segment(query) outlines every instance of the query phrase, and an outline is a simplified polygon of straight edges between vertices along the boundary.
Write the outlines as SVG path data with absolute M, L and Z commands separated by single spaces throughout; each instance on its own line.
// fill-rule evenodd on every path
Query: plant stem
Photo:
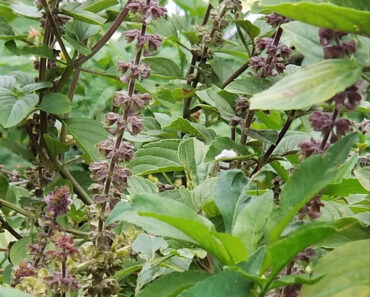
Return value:
M 55 20 L 49 7 L 46 0 L 40 0 L 41 3 L 44 8 L 47 18 L 52 30 L 53 30 L 54 35 L 56 38 L 64 55 L 67 62 L 68 63 L 70 63 L 71 59 L 62 40 L 58 27 L 55 22 Z
M 114 173 L 114 169 L 116 164 L 116 160 L 114 156 L 113 156 L 110 163 L 108 175 L 104 187 L 104 193 L 105 197 L 108 197 L 111 186 L 113 173 Z M 99 233 L 103 232 L 104 228 L 104 215 L 106 206 L 106 202 L 104 202 L 101 208 L 102 214 L 99 219 L 98 226 L 98 231 Z M 136 84 L 135 78 L 131 77 L 128 86 L 128 96 L 131 97 L 133 96 L 135 88 L 135 82 Z M 141 46 L 137 51 L 134 63 L 135 65 L 139 65 L 144 46 Z M 118 135 L 115 146 L 116 150 L 120 147 L 124 133 L 124 130 L 121 130 Z M 124 112 L 124 120 L 126 121 L 130 112 L 131 108 L 130 103 L 126 108 Z M 143 22 L 141 29 L 140 35 L 145 37 L 147 25 Z M 146 0 L 146 5 L 150 5 L 151 0 Z
M 93 74 L 109 78 L 114 79 L 118 81 L 120 81 L 120 80 L 119 76 L 113 75 L 114 74 L 109 74 L 104 72 L 93 70 L 88 69 L 84 68 L 80 68 L 80 71 Z
M 292 111 L 289 115 L 288 113 L 288 118 L 278 136 L 278 138 L 275 144 L 270 146 L 266 152 L 263 156 L 258 164 L 253 171 L 250 176 L 252 176 L 260 169 L 264 166 L 278 145 L 284 137 L 287 132 L 288 131 L 290 126 L 294 119 L 294 111 Z
M 9 231 L 9 233 L 11 233 L 15 238 L 19 240 L 20 239 L 22 239 L 22 236 L 9 225 L 4 218 L 0 215 L 0 219 L 1 227 Z
M 17 206 L 12 203 L 2 199 L 0 199 L 0 206 L 2 207 L 6 207 L 11 209 L 18 213 L 23 215 L 29 218 L 33 218 L 33 214 Z
M 82 231 L 77 229 L 69 228 L 64 228 L 64 230 L 68 233 L 73 234 L 74 236 L 86 239 L 89 238 L 89 233 L 87 232 Z
M 124 8 L 117 17 L 111 26 L 102 38 L 93 46 L 91 50 L 91 54 L 88 55 L 80 58 L 76 61 L 77 65 L 81 65 L 95 55 L 109 40 L 119 27 L 124 20 L 128 14 L 129 10 L 128 11 L 127 5 L 131 3 L 131 0 L 128 0 Z
M 197 53 L 193 53 L 192 55 L 192 59 L 190 64 L 190 68 L 187 77 L 188 77 L 187 81 L 187 85 L 192 85 L 192 81 L 191 77 L 195 71 L 196 63 L 198 59 Z M 190 110 L 191 100 L 192 102 L 192 97 L 186 97 L 184 101 L 183 114 L 183 118 L 188 119 L 191 113 Z M 202 21 L 202 26 L 206 25 L 208 21 L 210 16 L 210 12 L 212 8 L 213 7 L 210 3 L 207 7 L 205 14 Z
M 74 76 L 73 76 L 68 93 L 68 97 L 70 102 L 72 102 L 77 87 L 77 83 L 80 75 L 80 69 L 78 66 L 75 70 Z M 60 141 L 64 143 L 65 142 L 66 132 L 66 127 L 63 122 L 62 125 L 62 126 L 59 138 L 60 138 Z M 60 156 L 60 160 L 64 160 L 64 153 L 61 153 Z M 64 118 L 68 118 L 69 114 L 65 114 L 64 117 Z
M 249 61 L 248 61 L 244 64 L 233 73 L 221 86 L 221 89 L 223 89 L 225 88 L 238 77 L 249 67 Z

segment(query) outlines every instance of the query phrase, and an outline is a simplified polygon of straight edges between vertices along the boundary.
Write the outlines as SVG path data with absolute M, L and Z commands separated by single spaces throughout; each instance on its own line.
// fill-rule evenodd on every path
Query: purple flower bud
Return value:
M 276 27 L 280 25 L 281 24 L 286 23 L 290 21 L 290 19 L 278 14 L 274 13 L 270 14 L 265 16 L 267 20 L 265 21 L 269 24 L 274 27 Z
M 99 151 L 101 154 L 109 159 L 113 157 L 115 151 L 116 139 L 116 138 L 110 136 L 109 138 L 105 140 L 98 143 L 97 146 L 99 149 Z
M 15 283 L 19 283 L 24 277 L 32 276 L 35 275 L 36 271 L 32 264 L 29 261 L 25 259 L 24 259 L 20 261 L 18 265 L 17 265 L 12 268 L 13 272 L 13 280 Z
M 265 66 L 266 62 L 265 58 L 257 56 L 254 56 L 250 58 L 249 64 L 254 70 L 258 71 L 260 68 Z
M 353 125 L 353 124 L 350 120 L 342 118 L 342 119 L 337 120 L 335 123 L 336 133 L 338 137 L 342 137 L 343 136 L 350 130 Z
M 155 34 L 145 35 L 144 42 L 142 43 L 148 43 L 148 47 L 150 51 L 155 51 L 161 45 L 162 41 L 162 39 L 158 36 L 160 35 Z M 141 42 L 138 42 L 139 45 L 144 45 L 139 43 Z
M 242 5 L 240 0 L 227 0 L 225 3 L 225 7 L 230 10 L 235 11 L 241 11 L 242 9 Z
M 149 103 L 152 98 L 150 94 L 146 93 L 142 94 L 137 94 L 133 95 L 132 100 L 134 109 L 138 109 L 145 105 L 149 104 Z
M 230 120 L 230 124 L 232 127 L 236 127 L 237 126 L 244 121 L 243 120 L 241 117 L 234 115 Z
M 52 290 L 56 292 L 64 291 L 62 292 L 71 291 L 77 291 L 80 287 L 80 286 L 77 280 L 70 276 L 65 276 L 64 278 L 60 272 L 53 272 L 53 274 L 44 278 L 45 283 L 49 286 L 51 290 Z
M 126 73 L 130 66 L 130 63 L 124 62 L 118 62 L 117 65 L 118 70 L 123 74 Z
M 167 11 L 166 8 L 159 6 L 158 2 L 152 1 L 151 1 L 150 5 L 147 5 L 146 3 L 138 1 L 139 0 L 135 0 L 128 4 L 127 6 L 132 13 L 139 13 L 142 17 L 142 21 L 148 24 L 151 20 L 156 19 L 165 15 Z
M 105 114 L 105 119 L 106 123 L 110 126 L 115 123 L 119 120 L 123 119 L 122 118 L 121 115 L 113 112 L 109 112 Z
M 59 216 L 65 214 L 70 210 L 70 206 L 72 203 L 71 195 L 70 190 L 68 186 L 62 186 L 60 187 L 56 187 L 54 190 L 44 197 L 44 199 L 47 205 L 47 210 L 51 215 L 55 216 Z
M 147 24 L 153 20 L 157 19 L 163 16 L 167 13 L 167 9 L 163 7 L 159 6 L 158 2 L 152 1 L 146 12 L 144 16 L 144 22 Z
M 115 156 L 116 160 L 120 162 L 124 161 L 127 162 L 135 157 L 134 147 L 131 143 L 127 142 L 122 142 L 119 149 L 116 151 Z
M 310 115 L 309 120 L 311 124 L 311 125 L 315 131 L 320 131 L 323 133 L 325 133 L 329 131 L 332 127 L 332 121 L 330 115 L 327 113 L 319 111 L 317 111 Z
M 237 99 L 235 103 L 236 110 L 240 115 L 249 109 L 249 103 L 247 97 L 242 96 Z
M 130 104 L 132 100 L 132 98 L 128 95 L 127 91 L 118 91 L 114 93 L 116 94 L 115 95 L 113 101 L 113 105 L 117 107 L 120 107 L 124 105 Z
M 144 127 L 141 119 L 136 115 L 130 115 L 127 120 L 128 126 L 128 130 L 131 135 L 136 135 L 142 131 Z
M 317 195 L 308 202 L 306 204 L 300 211 L 301 214 L 307 214 L 312 220 L 316 219 L 321 215 L 320 210 L 321 207 L 325 206 L 321 201 L 320 197 L 322 197 L 319 195 Z
M 339 38 L 340 39 L 349 33 L 346 33 L 330 29 L 322 28 L 320 28 L 319 31 L 320 42 L 323 46 L 327 46 L 331 41 L 335 41 L 339 42 Z
M 140 39 L 139 38 L 141 35 L 140 31 L 135 29 L 133 30 L 131 30 L 125 31 L 124 35 L 126 40 L 130 43 L 131 42 L 136 39 Z
M 104 182 L 108 175 L 109 169 L 109 165 L 107 161 L 102 161 L 98 162 L 95 162 L 90 164 L 89 168 L 91 172 L 91 178 L 96 182 L 100 183 L 104 183 Z
M 279 48 L 280 55 L 283 59 L 287 59 L 291 55 L 292 51 L 290 48 L 283 44 L 281 44 L 280 46 L 279 44 L 278 50 Z
M 296 257 L 296 259 L 303 261 L 307 263 L 314 257 L 316 253 L 314 249 L 311 247 L 309 247 L 304 250 L 304 251 L 299 253 Z
M 79 254 L 79 252 L 74 246 L 74 240 L 72 235 L 62 234 L 60 234 L 60 233 L 56 235 L 55 246 L 62 250 L 65 254 L 65 255 L 74 256 L 78 254 Z
M 263 37 L 257 41 L 257 48 L 261 51 L 265 50 L 266 48 L 267 53 L 272 55 L 276 53 L 277 49 L 277 47 L 278 46 L 274 45 L 274 39 L 269 37 Z
M 131 171 L 126 168 L 116 165 L 114 169 L 113 175 L 112 178 L 112 183 L 115 188 L 120 191 L 124 190 L 127 186 L 127 178 L 131 176 Z
M 310 141 L 302 142 L 298 145 L 300 149 L 302 154 L 306 157 L 308 157 L 313 154 L 317 154 L 321 153 L 329 148 L 329 144 L 326 144 L 326 145 L 323 151 L 320 147 L 321 143 L 321 142 L 316 140 L 313 138 L 311 138 Z
M 95 183 L 92 183 L 89 187 L 88 189 L 92 192 L 91 193 L 95 195 L 96 194 L 102 193 L 103 189 L 103 185 Z

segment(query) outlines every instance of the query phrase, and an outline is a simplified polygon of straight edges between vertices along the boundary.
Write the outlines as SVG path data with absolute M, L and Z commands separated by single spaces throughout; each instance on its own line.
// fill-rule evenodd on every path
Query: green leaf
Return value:
M 0 86 L 1 88 L 5 88 L 11 90 L 15 87 L 16 83 L 16 79 L 12 76 L 8 75 L 1 75 L 0 78 Z
M 234 225 L 232 230 L 232 234 L 239 237 L 244 243 L 247 249 L 248 254 L 252 254 L 256 248 L 259 240 L 261 239 L 263 233 L 263 229 L 267 219 L 271 212 L 273 207 L 273 196 L 271 191 L 270 191 L 260 196 L 254 197 L 249 201 L 237 217 Z
M 238 96 L 236 94 L 232 94 L 220 89 L 214 85 L 213 87 L 200 91 L 195 92 L 199 98 L 210 105 L 216 107 L 218 111 L 225 120 L 230 120 L 234 114 L 234 108 L 235 102 Z
M 188 236 L 179 230 L 163 222 L 156 219 L 151 218 L 138 215 L 136 211 L 132 207 L 132 206 L 125 201 L 120 201 L 115 207 L 112 212 L 108 217 L 105 224 L 109 225 L 114 222 L 119 221 L 123 221 L 139 226 L 144 230 L 151 234 L 165 237 L 177 239 L 182 241 L 186 241 L 194 244 L 197 243 Z
M 59 115 L 63 115 L 69 113 L 71 110 L 71 103 L 69 99 L 65 94 L 59 93 L 50 93 L 45 96 L 39 106 L 39 110 L 40 109 L 46 112 Z
M 325 154 L 312 156 L 306 160 L 297 167 L 288 181 L 283 188 L 280 197 L 280 206 L 274 210 L 268 223 L 269 237 L 270 241 L 277 240 L 281 233 L 298 211 L 323 188 L 332 181 L 336 179 L 336 172 L 338 168 L 346 159 L 351 147 L 357 136 L 354 132 L 342 138 L 329 149 Z
M 260 273 L 262 273 L 272 265 L 272 269 L 270 277 L 268 278 L 273 279 L 285 265 L 289 263 L 294 256 L 307 247 L 335 233 L 336 229 L 333 225 L 326 223 L 310 223 L 312 224 L 304 225 L 291 233 L 287 236 L 273 243 L 268 247 L 262 268 L 261 269 Z
M 215 186 L 214 192 L 215 202 L 223 217 L 226 232 L 230 234 L 234 223 L 244 203 L 247 196 L 244 190 L 247 184 L 247 180 L 242 171 L 238 170 L 229 170 L 221 173 L 221 174 Z
M 278 131 L 276 130 L 260 130 L 248 129 L 246 133 L 248 133 L 246 134 L 254 139 L 262 141 L 262 142 L 275 145 L 276 142 L 278 138 Z
M 137 151 L 135 159 L 131 161 L 128 165 L 134 175 L 145 175 L 153 173 L 162 172 L 180 171 L 184 169 L 178 158 L 177 151 L 181 140 L 174 140 L 170 139 L 150 143 L 145 145 L 141 149 Z
M 1 38 L 2 40 L 1 36 L 5 36 L 3 35 L 10 36 L 14 36 L 14 32 L 12 28 L 8 23 L 5 18 L 4 18 L 0 16 L 0 40 Z
M 368 166 L 363 168 L 355 170 L 354 173 L 361 185 L 368 191 L 370 191 L 370 167 Z
M 187 120 L 182 118 L 178 118 L 169 125 L 162 128 L 165 129 L 179 131 L 184 133 L 193 135 L 199 137 L 200 137 L 205 140 L 212 139 L 214 136 L 214 132 L 211 130 L 204 127 L 204 125 L 197 123 L 193 123 Z
M 194 185 L 198 185 L 207 178 L 209 172 L 212 168 L 212 165 L 207 164 L 204 162 L 204 158 L 209 147 L 202 142 L 194 138 L 190 138 L 181 142 L 178 148 L 178 157 L 184 168 L 186 174 L 190 180 Z
M 33 75 L 32 74 L 21 71 L 13 71 L 8 74 L 12 76 L 13 76 L 19 84 L 24 85 L 33 84 L 35 79 Z
M 270 88 L 253 96 L 250 100 L 251 105 L 251 109 L 274 110 L 295 110 L 307 108 L 315 104 L 321 103 L 329 99 L 337 93 L 342 91 L 357 81 L 361 75 L 362 69 L 358 64 L 351 60 L 346 60 L 336 59 L 334 60 L 325 60 L 318 63 L 303 67 L 292 75 L 288 75 Z
M 91 50 L 85 46 L 84 45 L 83 43 L 78 40 L 77 39 L 74 35 L 68 33 L 63 35 L 63 39 L 65 39 L 72 47 L 74 49 L 80 53 L 81 53 L 84 55 L 89 55 L 91 52 Z
M 139 176 L 132 176 L 130 177 L 129 177 L 127 182 L 128 184 L 127 190 L 131 196 L 133 196 L 137 194 L 147 194 L 145 193 L 154 194 L 158 194 L 159 192 L 157 185 L 145 178 L 143 178 Z
M 253 283 L 246 279 L 245 277 L 238 273 L 233 271 L 223 271 L 211 276 L 204 280 L 198 283 L 190 289 L 184 291 L 176 297 L 223 297 L 227 296 L 238 297 L 246 297 L 251 296 L 249 292 L 251 288 Z
M 351 297 L 355 296 L 360 297 L 367 297 L 370 289 L 370 276 L 369 272 L 370 262 L 370 239 L 351 242 L 337 248 L 322 257 L 314 267 L 314 272 L 326 275 L 320 282 L 309 286 L 303 285 L 301 296 L 304 297 L 333 297 L 337 296 L 344 297 Z
M 11 6 L 11 8 L 16 15 L 22 16 L 33 19 L 39 19 L 41 18 L 41 14 L 40 11 L 38 11 L 36 7 L 22 4 L 20 3 L 12 3 Z
M 63 143 L 58 139 L 53 137 L 48 134 L 43 134 L 43 138 L 48 149 L 52 154 L 54 156 L 56 156 L 69 150 L 69 146 Z
M 23 96 L 18 98 L 13 92 L 7 89 L 0 87 L 0 124 L 7 128 L 14 126 L 21 122 L 33 109 L 33 108 L 37 103 L 38 99 L 35 94 L 26 94 Z
M 1 198 L 5 198 L 5 196 L 9 187 L 9 184 L 7 179 L 5 175 L 1 174 L 0 177 L 0 196 Z
M 289 275 L 284 276 L 277 279 L 272 282 L 269 288 L 272 289 L 280 287 L 283 287 L 294 284 L 311 284 L 309 285 L 316 283 L 321 280 L 324 276 L 325 275 L 313 273 L 313 276 L 310 272 L 310 274 Z
M 3 287 L 1 287 L 0 290 L 0 297 L 33 297 L 33 296 L 19 290 L 11 288 Z
M 366 35 L 370 35 L 370 12 L 358 10 L 346 7 L 337 6 L 330 3 L 313 3 L 300 0 L 299 1 L 293 0 L 263 0 L 259 4 L 275 12 L 290 18 L 317 26 L 336 30 L 346 32 Z
M 246 146 L 240 144 L 235 142 L 229 137 L 219 137 L 212 141 L 212 142 L 209 148 L 205 157 L 204 162 L 208 162 L 215 161 L 216 156 L 217 156 L 224 150 L 232 150 L 237 153 L 237 156 L 245 156 L 250 154 Z
M 247 258 L 247 254 L 244 245 L 239 239 L 228 234 L 216 232 L 212 223 L 203 217 L 199 216 L 192 210 L 183 204 L 173 200 L 160 197 L 157 198 L 152 195 L 136 195 L 133 200 L 133 208 L 142 216 L 147 216 L 164 222 L 180 230 L 196 242 L 203 248 L 211 253 L 223 263 L 226 264 L 233 264 L 243 261 Z
M 35 160 L 35 156 L 33 154 L 29 149 L 22 145 L 16 142 L 9 139 L 0 139 L 0 146 L 6 148 L 13 153 L 18 155 L 22 157 L 26 160 L 31 162 Z
M 108 134 L 100 122 L 91 119 L 81 118 L 70 118 L 63 121 L 67 128 L 68 133 L 72 135 L 80 147 L 83 151 L 88 162 L 96 161 L 100 159 L 101 157 L 98 150 L 96 146 L 97 143 L 104 140 L 108 138 Z
M 165 275 L 148 285 L 136 297 L 152 297 L 154 296 L 159 297 L 172 297 L 176 296 L 185 290 L 193 286 L 199 282 L 207 278 L 209 275 L 203 272 L 199 271 L 186 271 L 182 273 L 176 272 Z
M 237 79 L 229 84 L 225 89 L 227 91 L 231 93 L 237 94 L 252 95 L 263 91 L 272 86 L 272 82 L 270 80 L 262 78 L 252 77 L 247 77 L 245 78 L 241 78 Z
M 159 75 L 163 77 L 170 78 L 181 78 L 182 76 L 181 70 L 179 68 L 176 63 L 172 60 L 168 58 L 160 57 L 145 57 L 147 58 L 143 58 L 143 62 L 147 64 L 151 67 L 151 73 L 154 74 Z
M 52 87 L 53 85 L 52 83 L 44 81 L 45 82 L 39 82 L 35 83 L 27 84 L 21 88 L 20 89 L 21 92 L 28 93 L 32 93 L 39 90 Z
M 145 259 L 150 260 L 154 258 L 157 251 L 161 249 L 165 249 L 168 247 L 168 243 L 161 237 L 157 237 L 144 233 L 142 233 L 137 236 L 135 240 L 132 244 L 131 246 L 134 252 L 140 254 L 140 257 Z
M 86 6 L 84 6 L 84 10 L 89 11 L 95 13 L 97 13 L 105 9 L 115 5 L 119 3 L 118 2 L 117 0 L 96 0 L 98 1 L 93 1 L 92 4 L 90 4 Z
M 332 183 L 325 187 L 322 193 L 327 195 L 336 196 L 340 196 L 345 197 L 350 195 L 351 194 L 367 194 L 369 190 L 366 190 L 360 182 L 356 179 L 344 179 L 339 183 Z M 369 183 L 370 179 L 370 175 L 365 182 Z
M 70 9 L 63 7 L 62 12 L 67 15 L 70 16 L 76 20 L 79 20 L 87 23 L 100 25 L 104 24 L 106 20 L 100 16 L 92 12 L 80 9 Z
M 294 46 L 300 53 L 304 55 L 305 59 L 307 59 L 311 62 L 317 62 L 323 59 L 323 47 L 319 41 L 318 28 L 314 26 L 307 24 L 295 21 L 281 25 L 284 31 L 283 37 L 283 41 L 289 46 Z
M 235 20 L 235 23 L 243 29 L 248 35 L 252 41 L 253 41 L 255 37 L 257 37 L 260 33 L 260 29 L 256 26 L 252 24 L 249 20 Z
M 28 252 L 28 246 L 31 242 L 31 238 L 29 237 L 25 237 L 15 242 L 12 246 L 9 253 L 10 260 L 13 265 L 18 265 L 21 260 L 26 259 L 31 259 L 31 257 Z
M 12 40 L 5 42 L 5 47 L 10 51 L 18 56 L 25 55 L 33 55 L 46 58 L 53 60 L 55 60 L 55 56 L 50 48 L 44 45 L 38 46 L 29 46 L 17 47 L 16 43 Z

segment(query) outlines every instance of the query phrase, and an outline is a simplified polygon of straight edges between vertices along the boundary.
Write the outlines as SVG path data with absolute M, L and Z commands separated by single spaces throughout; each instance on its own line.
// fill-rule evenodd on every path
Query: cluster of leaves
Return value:
M 18 297 L 70 296 L 207 297 L 241 296 L 296 297 L 368 296 L 370 279 L 369 199 L 370 181 L 369 116 L 370 48 L 370 3 L 353 0 L 261 0 L 248 7 L 238 0 L 174 0 L 178 15 L 168 15 L 165 7 L 169 0 L 98 0 L 74 1 L 46 0 L 0 1 L 0 228 L 1 296 Z

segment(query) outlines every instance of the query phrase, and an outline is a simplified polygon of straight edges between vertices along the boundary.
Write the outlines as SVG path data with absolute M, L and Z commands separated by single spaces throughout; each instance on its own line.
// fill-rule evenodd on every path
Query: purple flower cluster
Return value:
M 139 0 L 134 0 L 129 4 L 127 6 L 132 13 L 137 14 L 139 15 L 142 22 L 146 24 L 150 23 L 151 21 L 159 18 L 164 16 L 167 12 L 166 8 L 159 6 L 158 2 L 153 1 L 149 1 L 143 2 Z
M 162 41 L 158 35 L 154 34 L 146 34 L 146 27 L 149 22 L 165 15 L 166 9 L 159 6 L 157 2 L 148 0 L 144 1 L 135 0 L 130 2 L 127 6 L 130 12 L 139 16 L 142 24 L 141 30 L 132 30 L 126 31 L 124 35 L 127 42 L 136 42 L 137 54 L 135 60 L 128 62 L 118 62 L 117 66 L 119 71 L 124 75 L 120 80 L 128 85 L 128 91 L 116 91 L 113 101 L 114 110 L 105 114 L 106 129 L 112 135 L 107 139 L 97 144 L 99 151 L 107 160 L 100 161 L 90 164 L 91 177 L 95 183 L 90 186 L 95 202 L 103 207 L 103 216 L 112 209 L 119 200 L 124 190 L 127 186 L 127 180 L 131 175 L 130 170 L 124 167 L 122 163 L 128 162 L 135 157 L 134 148 L 132 144 L 128 142 L 122 141 L 123 135 L 126 130 L 132 135 L 136 135 L 142 131 L 144 127 L 142 120 L 139 116 L 140 110 L 143 106 L 148 105 L 152 99 L 151 95 L 146 93 L 142 94 L 134 93 L 136 79 L 145 79 L 149 78 L 151 70 L 149 65 L 140 62 L 140 58 L 142 53 L 146 56 L 151 54 L 158 49 Z M 121 109 L 125 114 L 120 114 Z
M 280 43 L 279 42 L 281 31 L 280 27 L 273 37 L 264 37 L 258 40 L 256 44 L 257 48 L 260 53 L 260 55 L 251 57 L 249 63 L 250 67 L 256 71 L 258 76 L 264 78 L 270 76 L 275 76 L 279 73 L 283 73 L 285 69 L 285 63 L 293 51 L 285 45 Z M 261 54 L 265 53 L 265 57 Z
M 356 51 L 356 43 L 353 41 L 341 41 L 342 37 L 349 33 L 346 33 L 330 29 L 320 28 L 319 31 L 320 42 L 324 47 L 324 59 L 332 59 L 343 58 L 352 54 Z
M 24 259 L 20 261 L 18 265 L 17 265 L 12 268 L 13 272 L 13 283 L 17 284 L 25 277 L 32 276 L 36 274 L 36 270 L 30 261 Z
M 339 108 L 344 107 L 350 110 L 354 110 L 360 103 L 364 95 L 361 91 L 359 87 L 359 82 L 349 87 L 344 91 L 337 94 L 328 101 L 331 102 L 335 102 L 336 106 Z
M 54 190 L 44 197 L 44 199 L 47 205 L 47 211 L 54 217 L 66 214 L 70 209 L 70 206 L 72 203 L 70 190 L 68 186 L 64 186 L 60 187 L 56 187 Z
M 354 127 L 354 123 L 348 119 L 342 118 L 337 118 L 343 108 L 354 110 L 360 103 L 363 97 L 365 97 L 365 90 L 362 90 L 361 85 L 361 81 L 358 82 L 337 94 L 327 101 L 329 104 L 334 103 L 335 105 L 333 115 L 322 111 L 315 111 L 309 118 L 311 125 L 315 131 L 320 131 L 323 136 L 323 140 L 319 141 L 312 138 L 308 141 L 300 143 L 299 146 L 303 155 L 307 157 L 313 154 L 318 154 L 328 149 L 330 145 L 326 142 L 334 143 L 348 132 Z M 320 28 L 319 31 L 320 42 L 324 47 L 324 58 L 329 59 L 342 58 L 350 55 L 354 53 L 356 49 L 355 41 L 341 42 L 342 37 L 348 34 L 346 33 L 333 30 Z M 335 45 L 329 46 L 332 42 Z
M 62 292 L 73 291 L 77 291 L 81 287 L 76 279 L 70 276 L 63 276 L 62 273 L 58 272 L 53 272 L 53 274 L 44 278 L 45 282 L 49 287 L 51 290 L 58 293 Z
M 278 14 L 274 13 L 266 15 L 266 22 L 272 26 L 275 27 L 281 26 L 280 25 L 291 21 L 290 19 Z
M 307 202 L 305 206 L 301 208 L 300 213 L 300 214 L 304 216 L 306 215 L 310 216 L 308 217 L 313 220 L 318 218 L 321 215 L 320 208 L 325 206 L 321 201 L 321 196 L 319 195 L 317 195 L 313 198 L 308 202 Z

